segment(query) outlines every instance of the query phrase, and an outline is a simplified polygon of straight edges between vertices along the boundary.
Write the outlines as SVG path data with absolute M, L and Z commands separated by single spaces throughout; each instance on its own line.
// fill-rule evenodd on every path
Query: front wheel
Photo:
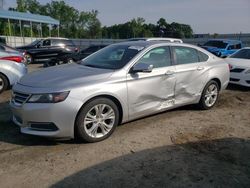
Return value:
M 111 100 L 106 98 L 97 98 L 87 103 L 81 110 L 77 118 L 75 127 L 75 131 L 76 137 L 82 140 L 89 142 L 97 142 L 105 139 L 109 137 L 114 131 L 119 121 L 119 111 L 116 104 Z
M 0 76 L 0 93 L 1 93 L 7 89 L 9 85 L 8 82 L 7 78 L 3 75 L 1 73 Z
M 213 107 L 216 103 L 218 99 L 219 93 L 219 87 L 217 82 L 213 80 L 211 80 L 211 81 L 207 83 L 202 93 L 202 95 L 199 103 L 199 107 L 202 109 L 207 110 Z

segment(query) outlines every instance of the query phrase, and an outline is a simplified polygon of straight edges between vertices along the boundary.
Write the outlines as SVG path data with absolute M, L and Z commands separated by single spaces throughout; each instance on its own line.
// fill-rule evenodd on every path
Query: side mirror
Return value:
M 152 72 L 153 69 L 153 65 L 149 65 L 144 63 L 139 63 L 135 65 L 131 68 L 130 73 L 136 73 L 141 72 L 148 73 Z
M 36 47 L 36 48 L 40 48 L 41 46 L 41 44 L 37 44 Z

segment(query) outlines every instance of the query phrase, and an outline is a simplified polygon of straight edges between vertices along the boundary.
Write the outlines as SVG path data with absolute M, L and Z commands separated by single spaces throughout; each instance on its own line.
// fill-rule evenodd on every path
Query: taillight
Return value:
M 23 58 L 22 56 L 9 56 L 5 57 L 1 57 L 0 60 L 5 60 L 14 61 L 18 63 L 22 63 L 24 59 Z

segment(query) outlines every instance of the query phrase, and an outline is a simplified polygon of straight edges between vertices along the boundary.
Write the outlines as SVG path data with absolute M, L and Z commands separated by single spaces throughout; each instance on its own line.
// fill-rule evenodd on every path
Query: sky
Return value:
M 143 17 L 147 23 L 156 23 L 161 17 L 165 18 L 168 23 L 175 22 L 187 24 L 190 24 L 196 34 L 207 33 L 211 34 L 216 33 L 224 34 L 229 33 L 250 33 L 250 0 L 65 0 L 65 2 L 81 11 L 91 11 L 92 9 L 100 11 L 98 17 L 102 24 L 108 26 L 115 24 L 124 23 L 134 18 Z M 5 0 L 4 8 L 12 7 L 16 7 L 16 0 Z M 37 0 L 42 4 L 46 4 L 50 0 Z

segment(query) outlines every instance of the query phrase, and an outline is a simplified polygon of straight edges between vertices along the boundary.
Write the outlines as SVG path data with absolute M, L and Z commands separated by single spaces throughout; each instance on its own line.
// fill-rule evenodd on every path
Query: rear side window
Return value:
M 173 46 L 175 47 L 172 47 L 174 55 L 176 59 L 176 63 L 179 64 L 186 64 L 195 63 L 199 62 L 199 58 L 198 55 L 197 50 L 189 47 Z
M 200 62 L 204 62 L 208 60 L 209 56 L 204 53 L 200 51 L 198 51 L 198 55 L 199 59 Z
M 55 46 L 74 46 L 73 42 L 71 40 L 57 39 L 53 39 L 52 41 L 52 45 Z
M 234 50 L 241 49 L 241 44 L 239 43 L 240 44 L 230 45 L 228 48 L 228 50 Z

